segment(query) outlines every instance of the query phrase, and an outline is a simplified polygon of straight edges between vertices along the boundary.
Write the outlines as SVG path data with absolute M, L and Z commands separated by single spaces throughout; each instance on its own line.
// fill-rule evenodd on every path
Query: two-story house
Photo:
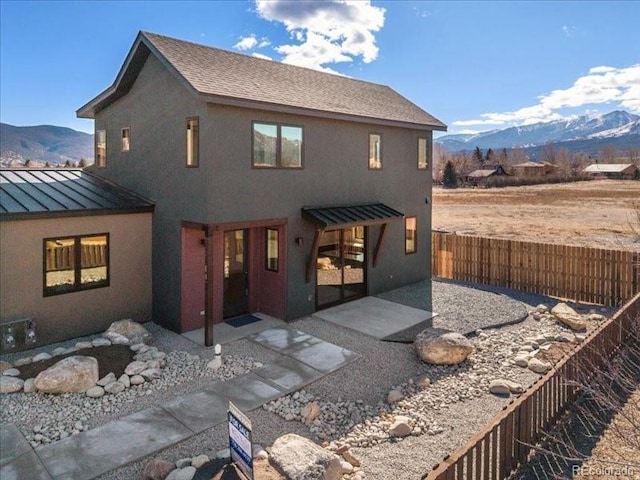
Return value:
M 432 131 L 446 129 L 444 124 L 387 86 L 234 53 L 142 31 L 137 37 L 113 85 L 78 110 L 78 117 L 95 119 L 96 162 L 91 171 L 139 193 L 155 202 L 153 225 L 153 320 L 180 333 L 205 326 L 206 341 L 210 344 L 213 324 L 246 312 L 261 312 L 283 319 L 294 319 L 335 304 L 430 278 L 431 182 Z

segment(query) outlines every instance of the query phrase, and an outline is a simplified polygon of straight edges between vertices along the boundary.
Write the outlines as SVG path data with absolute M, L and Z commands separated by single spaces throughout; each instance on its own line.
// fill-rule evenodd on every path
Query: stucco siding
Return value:
M 396 222 L 388 226 L 377 266 L 371 264 L 379 227 L 370 227 L 368 245 L 368 293 L 372 294 L 430 277 L 431 169 L 417 170 L 417 139 L 431 134 L 427 131 L 280 113 L 206 103 L 199 99 L 151 54 L 129 93 L 96 115 L 96 130 L 107 129 L 107 167 L 91 167 L 93 171 L 137 192 L 155 202 L 153 233 L 154 320 L 177 331 L 181 329 L 182 221 L 215 224 L 282 218 L 287 218 L 286 318 L 290 320 L 315 311 L 315 278 L 305 283 L 305 270 L 314 235 L 314 226 L 301 218 L 301 207 L 381 202 L 418 220 L 418 253 L 406 256 L 404 252 L 404 223 Z M 255 121 L 303 126 L 304 132 L 303 169 L 261 169 L 252 167 L 252 125 Z M 199 168 L 185 167 L 185 119 L 199 116 L 200 144 Z M 383 170 L 368 170 L 369 133 L 382 134 Z M 126 127 L 131 131 L 131 151 L 120 152 L 120 130 Z M 304 239 L 301 247 L 293 242 L 296 236 Z
M 39 344 L 45 344 L 103 331 L 114 321 L 129 317 L 142 323 L 151 320 L 152 287 L 151 280 L 151 213 L 137 214 L 93 216 L 52 219 L 9 221 L 0 222 L 0 289 L 1 323 L 28 317 L 35 321 Z M 45 297 L 43 293 L 43 242 L 45 238 L 93 234 L 109 233 L 109 286 L 100 288 Z

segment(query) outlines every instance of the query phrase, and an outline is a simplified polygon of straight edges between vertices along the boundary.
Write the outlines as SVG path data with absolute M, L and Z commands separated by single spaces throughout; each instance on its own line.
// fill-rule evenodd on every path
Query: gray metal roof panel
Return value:
M 384 223 L 404 218 L 404 214 L 382 203 L 370 203 L 372 204 L 339 206 L 315 207 L 302 208 L 302 216 L 324 228 L 340 227 L 356 225 L 370 225 Z
M 138 195 L 101 178 L 78 169 L 69 170 L 55 169 L 0 169 L 0 219 L 4 220 L 48 216 L 52 217 L 74 215 L 111 214 L 123 212 L 148 211 L 153 210 L 153 203 Z

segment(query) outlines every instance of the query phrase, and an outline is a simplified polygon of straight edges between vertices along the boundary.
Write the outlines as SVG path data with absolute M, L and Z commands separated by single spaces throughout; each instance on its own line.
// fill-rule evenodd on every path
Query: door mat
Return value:
M 245 326 L 262 320 L 254 315 L 247 314 L 242 316 L 231 319 L 226 321 L 227 324 L 233 327 L 237 328 Z

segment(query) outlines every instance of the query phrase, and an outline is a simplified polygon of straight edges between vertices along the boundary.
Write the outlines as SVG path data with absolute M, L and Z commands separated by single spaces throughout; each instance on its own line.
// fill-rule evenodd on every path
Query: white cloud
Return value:
M 607 66 L 599 66 L 591 68 L 588 74 L 578 78 L 573 85 L 565 89 L 554 90 L 549 93 L 538 97 L 539 102 L 535 105 L 508 112 L 482 114 L 480 119 L 472 120 L 458 120 L 452 124 L 462 126 L 479 125 L 524 125 L 568 118 L 558 111 L 562 109 L 607 104 L 628 110 L 633 113 L 640 114 L 640 63 L 626 68 L 618 68 Z
M 256 0 L 257 12 L 263 19 L 283 23 L 294 43 L 280 45 L 273 48 L 284 57 L 282 62 L 327 71 L 332 71 L 326 64 L 345 62 L 352 62 L 355 57 L 362 57 L 363 62 L 369 63 L 377 59 L 379 49 L 376 45 L 374 33 L 380 31 L 384 23 L 385 8 L 371 6 L 370 0 L 332 0 L 295 2 L 287 0 Z
M 266 55 L 255 52 L 253 52 L 252 55 L 254 57 L 263 59 L 268 60 L 272 60 L 272 58 Z
M 576 31 L 577 30 L 575 26 L 568 26 L 564 25 L 566 26 L 562 26 L 562 30 L 566 37 L 567 36 L 569 38 L 573 37 Z
M 244 37 L 240 37 L 240 40 L 232 47 L 239 50 L 250 50 L 257 46 L 258 42 L 254 34 Z

